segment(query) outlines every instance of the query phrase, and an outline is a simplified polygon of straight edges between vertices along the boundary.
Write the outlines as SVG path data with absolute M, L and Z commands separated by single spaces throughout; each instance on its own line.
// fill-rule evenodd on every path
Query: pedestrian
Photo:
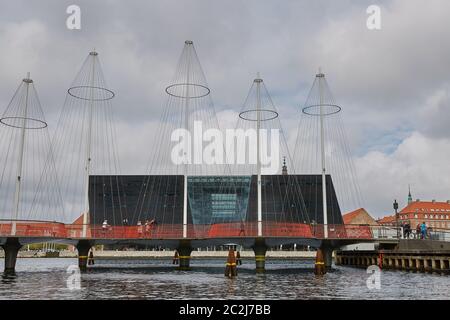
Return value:
M 245 236 L 245 224 L 243 220 L 242 220 L 240 224 L 240 229 L 239 236 Z
M 141 237 L 142 237 L 143 231 L 142 221 L 141 223 L 140 219 L 137 223 L 137 228 L 138 236 Z
M 416 229 L 416 239 L 420 239 L 421 230 L 421 226 L 420 224 L 421 223 L 417 224 Z
M 102 224 L 102 230 L 103 234 L 106 234 L 108 227 L 108 223 L 106 219 L 105 219 Z
M 237 251 L 236 256 L 236 261 L 237 265 L 242 265 L 241 254 L 240 256 L 240 251 Z
M 423 222 L 420 227 L 421 235 L 421 239 L 426 239 L 427 233 L 427 227 L 425 222 Z
M 88 261 L 88 265 L 93 265 L 95 264 L 94 259 L 93 251 L 91 249 L 89 254 Z
M 175 252 L 173 260 L 173 264 L 179 264 L 179 254 L 177 250 L 175 250 Z
M 405 230 L 406 238 L 408 239 L 410 238 L 411 230 L 411 226 L 409 222 L 408 223 L 407 222 L 405 226 Z
M 146 236 L 150 236 L 150 232 L 151 224 L 149 221 L 150 220 L 146 220 L 144 227 Z

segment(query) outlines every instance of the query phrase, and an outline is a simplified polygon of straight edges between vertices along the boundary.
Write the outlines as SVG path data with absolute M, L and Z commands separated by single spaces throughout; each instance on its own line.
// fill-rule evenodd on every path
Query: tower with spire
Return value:
M 410 186 L 409 184 L 408 187 L 408 191 L 409 189 L 408 195 L 408 199 L 407 201 L 408 205 L 411 204 L 413 200 L 412 199 L 411 191 Z

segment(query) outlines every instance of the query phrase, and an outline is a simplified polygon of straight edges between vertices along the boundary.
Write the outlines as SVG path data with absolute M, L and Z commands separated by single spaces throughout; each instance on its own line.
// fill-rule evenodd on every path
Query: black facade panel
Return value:
M 167 224 L 182 224 L 183 208 L 183 191 L 184 177 L 180 175 L 162 176 L 139 176 L 91 176 L 89 192 L 91 223 L 100 224 L 106 219 L 110 225 L 122 225 L 124 219 L 128 219 L 128 224 L 135 225 L 140 221 L 155 219 L 158 223 Z M 322 196 L 322 175 L 271 175 L 262 177 L 262 205 L 263 221 L 318 223 L 323 223 Z M 188 197 L 188 224 L 193 223 L 191 205 L 195 205 L 196 221 L 207 222 L 218 222 L 213 213 L 206 212 L 210 206 L 204 206 L 209 196 L 211 202 L 224 194 L 227 178 L 214 177 L 220 186 L 216 188 L 209 182 L 205 184 L 204 188 L 199 188 L 199 182 L 196 182 L 196 189 L 205 192 L 200 201 L 190 202 Z M 247 193 L 246 214 L 239 213 L 239 219 L 252 222 L 257 221 L 257 177 L 252 175 L 248 193 L 238 190 L 238 198 Z M 332 181 L 331 176 L 327 175 L 327 208 L 329 224 L 342 224 L 343 220 Z M 199 219 L 198 212 L 210 214 L 211 218 Z M 236 217 L 229 221 L 238 221 Z

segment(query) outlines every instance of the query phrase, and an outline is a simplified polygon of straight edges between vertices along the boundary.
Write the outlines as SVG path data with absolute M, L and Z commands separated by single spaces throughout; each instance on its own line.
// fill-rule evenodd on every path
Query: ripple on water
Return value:
M 230 279 L 223 276 L 224 268 L 224 259 L 202 260 L 193 260 L 191 271 L 177 271 L 169 260 L 122 260 L 96 261 L 95 267 L 81 277 L 81 290 L 68 290 L 66 281 L 70 275 L 67 271 L 67 267 L 78 264 L 76 259 L 31 259 L 18 259 L 16 276 L 3 276 L 0 281 L 0 299 L 185 299 L 404 299 L 450 299 L 450 277 L 444 275 L 413 273 L 393 271 L 383 271 L 381 275 L 381 290 L 368 290 L 366 283 L 369 276 L 366 270 L 339 266 L 322 277 L 317 277 L 312 273 L 313 262 L 305 260 L 287 261 L 270 260 L 267 264 L 267 272 L 263 274 L 255 274 L 253 262 L 245 261 L 239 268 L 238 278 Z M 0 266 L 3 269 L 3 260 Z

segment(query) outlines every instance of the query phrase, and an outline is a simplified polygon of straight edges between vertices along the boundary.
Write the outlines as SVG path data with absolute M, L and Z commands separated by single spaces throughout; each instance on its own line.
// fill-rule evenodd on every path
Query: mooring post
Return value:
M 190 264 L 192 248 L 189 240 L 181 240 L 177 249 L 177 251 L 179 254 L 179 265 L 178 269 L 181 270 L 190 270 Z
M 17 238 L 13 237 L 11 238 L 7 238 L 6 242 L 2 247 L 4 251 L 5 255 L 5 260 L 4 271 L 6 275 L 8 273 L 11 274 L 15 273 L 15 269 L 17 257 L 19 251 L 22 246 L 19 242 Z
M 235 253 L 233 248 L 230 248 L 229 251 L 228 255 L 227 260 L 225 271 L 225 276 L 231 278 L 236 277 L 237 275 L 237 265 Z
M 257 238 L 256 240 L 255 238 L 255 243 L 252 248 L 255 254 L 256 271 L 257 273 L 261 273 L 265 272 L 265 263 L 267 248 L 264 238 Z
M 83 272 L 87 271 L 88 257 L 89 252 L 92 246 L 92 244 L 87 240 L 79 240 L 79 241 L 76 246 L 76 247 L 78 251 L 78 262 L 80 271 Z

